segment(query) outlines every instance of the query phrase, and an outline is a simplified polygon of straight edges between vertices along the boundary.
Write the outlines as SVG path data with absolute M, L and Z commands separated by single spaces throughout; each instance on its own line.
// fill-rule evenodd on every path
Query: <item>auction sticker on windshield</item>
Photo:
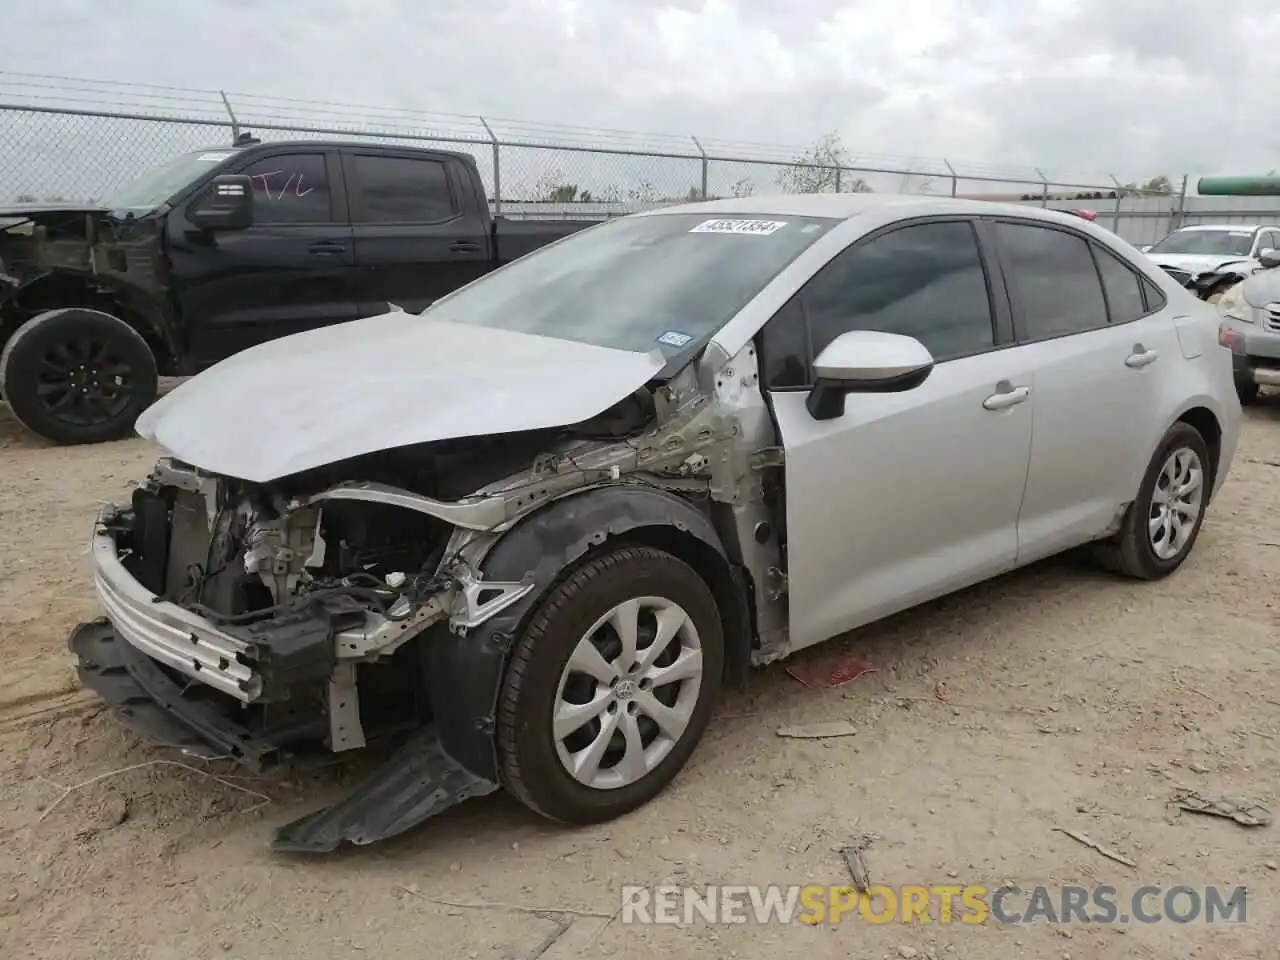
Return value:
M 786 226 L 786 221 L 751 220 L 741 219 L 713 219 L 702 222 L 688 232 L 695 233 L 738 234 L 743 235 L 769 235 Z

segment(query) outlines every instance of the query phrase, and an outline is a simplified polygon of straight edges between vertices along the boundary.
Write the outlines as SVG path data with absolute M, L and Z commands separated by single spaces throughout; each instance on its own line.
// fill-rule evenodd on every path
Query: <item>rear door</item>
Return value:
M 279 152 L 255 153 L 251 159 L 225 172 L 250 176 L 254 191 L 255 225 L 245 230 L 208 234 L 192 229 L 183 217 L 171 217 L 169 240 L 173 295 L 180 321 L 184 324 L 195 365 L 205 366 L 257 343 L 325 325 L 356 319 L 360 314 L 353 240 L 336 152 L 322 147 L 311 149 L 292 146 Z M 203 201 L 202 193 L 190 201 L 191 207 Z
M 429 304 L 487 272 L 491 265 L 487 211 L 475 210 L 466 202 L 468 185 L 458 182 L 458 166 L 445 158 L 410 152 L 399 154 L 350 148 L 343 149 L 342 160 L 351 206 L 357 261 L 360 270 L 366 314 L 385 312 L 390 302 L 417 313 Z
M 828 263 L 761 331 L 762 377 L 785 450 L 785 531 L 790 641 L 800 648 L 1011 568 L 1017 557 L 1017 518 L 1030 454 L 1033 401 L 1030 367 L 1012 346 L 1008 310 L 998 275 L 987 272 L 973 225 L 967 218 L 948 218 L 895 225 L 857 242 Z M 914 335 L 931 351 L 937 364 L 923 385 L 903 393 L 849 395 L 842 417 L 816 421 L 806 409 L 813 360 L 836 336 L 853 329 Z
M 1095 538 L 1112 526 L 1123 506 L 1134 498 L 1164 425 L 1163 381 L 1184 361 L 1171 310 L 1157 289 L 1150 295 L 1137 272 L 1117 255 L 1077 231 L 1054 224 L 1003 219 L 989 224 L 1009 286 L 1020 349 L 1034 366 L 1034 427 L 1026 489 L 1018 523 L 1020 563 L 1039 559 Z

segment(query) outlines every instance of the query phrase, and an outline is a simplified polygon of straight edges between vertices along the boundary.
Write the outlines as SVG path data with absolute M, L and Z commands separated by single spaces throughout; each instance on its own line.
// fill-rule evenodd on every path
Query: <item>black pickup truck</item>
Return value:
M 157 396 L 158 376 L 187 376 L 250 346 L 281 336 L 389 311 L 391 303 L 413 313 L 486 272 L 591 224 L 587 221 L 520 221 L 492 217 L 475 159 L 468 154 L 393 146 L 319 141 L 265 143 L 243 136 L 236 146 L 199 150 L 178 157 L 140 178 L 101 206 L 0 204 L 0 394 L 26 429 L 58 443 L 90 443 L 128 437 L 138 416 Z

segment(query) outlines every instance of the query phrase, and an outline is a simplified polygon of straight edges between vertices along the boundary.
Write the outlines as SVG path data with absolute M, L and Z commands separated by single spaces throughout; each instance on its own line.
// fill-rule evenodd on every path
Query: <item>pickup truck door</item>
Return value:
M 361 295 L 366 315 L 386 312 L 391 302 L 413 313 L 489 271 L 493 264 L 488 207 L 474 171 L 450 157 L 345 148 L 341 157 L 351 209 L 357 263 L 361 278 Z
M 764 383 L 785 453 L 785 530 L 790 643 L 797 650 L 1012 568 L 1018 559 L 1017 524 L 1032 440 L 1031 368 L 1011 342 L 1008 308 L 997 273 L 989 276 L 971 221 L 953 218 L 894 226 L 858 242 L 835 257 L 764 328 L 761 338 Z M 842 417 L 817 421 L 806 408 L 812 359 L 837 335 L 852 330 L 872 330 L 916 336 L 932 353 L 937 364 L 923 385 L 901 393 L 848 395 Z
M 168 233 L 172 293 L 177 314 L 186 334 L 194 367 L 205 367 L 243 349 L 274 338 L 360 317 L 358 279 L 353 240 L 336 152 L 322 148 L 311 150 L 294 146 L 279 153 L 256 154 L 242 166 L 223 171 L 250 176 L 254 188 L 255 222 L 249 229 L 208 234 L 193 228 L 185 212 L 204 200 L 201 192 L 169 218 Z

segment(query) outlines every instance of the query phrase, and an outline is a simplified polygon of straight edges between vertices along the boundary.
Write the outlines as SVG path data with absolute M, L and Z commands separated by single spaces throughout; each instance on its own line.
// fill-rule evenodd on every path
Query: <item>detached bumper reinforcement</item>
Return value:
M 147 739 L 206 758 L 234 758 L 255 772 L 288 764 L 291 759 L 274 745 L 254 737 L 250 731 L 232 722 L 212 704 L 184 696 L 184 688 L 133 646 L 117 636 L 110 622 L 102 618 L 76 626 L 67 644 L 77 658 L 77 671 L 82 683 L 100 695 L 128 728 Z M 284 852 L 329 853 L 347 842 L 362 845 L 393 837 L 467 799 L 495 792 L 499 784 L 471 774 L 445 752 L 434 725 L 418 731 L 340 802 L 276 829 L 271 847 Z
M 101 618 L 78 625 L 69 636 L 68 645 L 77 658 L 77 672 L 83 685 L 95 691 L 130 729 L 142 737 L 207 758 L 224 757 L 237 760 L 257 773 L 276 764 L 279 758 L 275 746 L 255 738 L 249 730 L 232 722 L 213 705 L 184 695 L 184 688 L 144 654 L 119 637 L 109 620 Z

